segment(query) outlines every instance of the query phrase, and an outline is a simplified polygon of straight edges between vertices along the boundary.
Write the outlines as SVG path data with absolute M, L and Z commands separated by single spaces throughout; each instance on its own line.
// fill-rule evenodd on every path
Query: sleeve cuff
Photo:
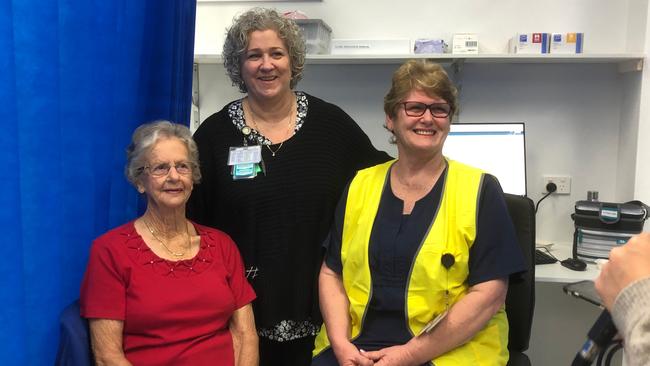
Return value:
M 617 328 L 624 337 L 632 328 L 650 307 L 650 277 L 638 280 L 632 283 L 623 289 L 616 298 L 613 306 L 612 317 Z

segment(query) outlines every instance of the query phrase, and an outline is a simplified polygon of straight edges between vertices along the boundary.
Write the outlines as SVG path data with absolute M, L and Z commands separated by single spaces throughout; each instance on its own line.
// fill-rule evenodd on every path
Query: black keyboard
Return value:
M 557 262 L 557 259 L 542 251 L 543 250 L 536 249 L 535 252 L 535 263 L 536 265 L 543 264 L 551 264 Z

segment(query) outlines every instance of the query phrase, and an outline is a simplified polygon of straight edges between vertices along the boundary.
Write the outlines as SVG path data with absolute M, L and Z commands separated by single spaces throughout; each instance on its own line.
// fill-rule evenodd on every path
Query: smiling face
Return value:
M 423 115 L 418 117 L 408 116 L 405 111 L 403 104 L 400 104 L 393 118 L 387 115 L 386 120 L 386 127 L 394 133 L 399 153 L 403 158 L 404 154 L 412 155 L 414 154 L 426 157 L 438 155 L 442 156 L 442 147 L 450 129 L 450 121 L 449 116 L 445 117 L 434 117 L 430 110 L 426 110 Z M 426 104 L 441 103 L 447 103 L 444 99 L 437 97 L 431 97 L 422 91 L 417 89 L 411 91 L 401 102 L 418 102 Z
M 285 44 L 278 36 L 276 31 L 270 30 L 254 31 L 250 34 L 248 47 L 243 56 L 242 67 L 242 77 L 246 85 L 249 96 L 258 99 L 272 99 L 278 96 L 282 96 L 286 93 L 290 93 L 291 69 L 290 60 L 287 48 Z
M 166 175 L 157 176 L 152 175 L 152 168 L 146 169 L 138 185 L 138 190 L 147 194 L 148 200 L 148 205 L 156 207 L 160 209 L 171 209 L 184 208 L 193 188 L 192 174 L 179 174 L 176 168 L 171 167 Z M 153 146 L 147 155 L 146 164 L 149 167 L 155 167 L 161 164 L 168 164 L 172 167 L 189 161 L 189 156 L 187 148 L 183 142 L 176 138 L 160 138 Z

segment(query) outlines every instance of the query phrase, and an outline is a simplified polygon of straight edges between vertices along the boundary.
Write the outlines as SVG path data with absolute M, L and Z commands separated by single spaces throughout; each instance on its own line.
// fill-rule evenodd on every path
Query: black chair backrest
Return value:
M 517 238 L 520 245 L 528 268 L 527 272 L 511 278 L 506 300 L 506 310 L 510 326 L 508 348 L 512 351 L 523 352 L 528 349 L 531 332 L 535 302 L 535 265 L 534 261 L 535 241 L 535 213 L 533 201 L 527 197 L 509 194 L 505 194 L 505 201 L 516 231 Z

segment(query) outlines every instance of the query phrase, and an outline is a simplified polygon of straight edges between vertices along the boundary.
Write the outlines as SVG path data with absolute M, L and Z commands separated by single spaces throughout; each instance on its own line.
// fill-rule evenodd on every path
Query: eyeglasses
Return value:
M 142 167 L 143 171 L 144 169 L 148 170 L 150 175 L 156 177 L 160 177 L 168 175 L 171 168 L 174 167 L 177 173 L 181 175 L 187 175 L 192 173 L 193 168 L 191 163 L 186 161 L 182 161 L 172 165 L 168 163 L 162 163 L 151 166 L 146 166 Z
M 419 102 L 407 101 L 402 103 L 404 107 L 405 112 L 407 116 L 415 117 L 419 117 L 424 115 L 427 109 L 430 111 L 433 116 L 439 118 L 443 118 L 449 116 L 451 110 L 451 106 L 447 103 L 438 103 L 426 104 Z

